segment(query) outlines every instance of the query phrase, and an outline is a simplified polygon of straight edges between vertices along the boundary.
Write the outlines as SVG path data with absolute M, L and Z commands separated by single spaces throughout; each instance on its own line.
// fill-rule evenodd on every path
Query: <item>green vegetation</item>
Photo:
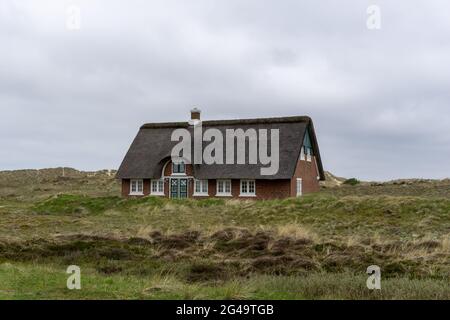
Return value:
M 118 197 L 90 197 L 82 195 L 56 195 L 26 206 L 22 204 L 20 213 L 14 210 L 14 204 L 0 209 L 2 216 L 0 223 L 0 230 L 3 237 L 14 236 L 20 226 L 20 238 L 45 238 L 54 233 L 63 234 L 69 232 L 95 234 L 103 234 L 118 233 L 124 236 L 136 236 L 142 229 L 149 228 L 161 231 L 184 231 L 189 229 L 207 231 L 228 227 L 241 227 L 253 230 L 281 227 L 294 224 L 310 229 L 325 239 L 338 239 L 344 237 L 361 238 L 382 237 L 392 240 L 412 240 L 422 238 L 426 236 L 436 238 L 448 232 L 449 224 L 450 198 L 427 198 L 396 196 L 345 196 L 339 197 L 324 193 L 317 193 L 294 199 L 263 201 L 248 201 L 213 199 L 201 200 L 171 200 L 155 197 L 125 200 Z M 50 231 L 45 228 L 47 224 L 52 224 Z
M 93 214 L 100 213 L 109 208 L 113 207 L 119 203 L 120 198 L 116 197 L 110 197 L 92 198 L 87 196 L 73 195 L 66 195 L 58 195 L 47 200 L 39 202 L 34 206 L 33 211 L 40 214 L 47 214 L 45 215 L 55 214 L 59 215 L 64 214 Z
M 352 186 L 360 184 L 360 181 L 358 179 L 354 178 L 351 178 L 346 180 L 342 183 L 348 185 L 352 185 Z
M 64 179 L 52 176 L 50 170 L 43 173 L 20 171 L 15 181 L 13 172 L 0 173 L 0 299 L 168 299 L 450 299 L 450 183 L 424 180 L 375 184 L 362 183 L 354 186 L 329 187 L 318 193 L 295 199 L 264 201 L 246 201 L 215 199 L 174 201 L 155 197 L 128 200 L 120 198 L 118 184 L 107 173 L 88 174 L 66 170 Z M 382 291 L 371 291 L 366 288 L 366 268 L 373 264 L 380 265 L 382 274 Z M 82 271 L 82 290 L 69 291 L 66 287 L 66 267 L 73 264 L 80 266 Z
M 406 277 L 387 279 L 382 281 L 382 291 L 369 291 L 365 286 L 366 276 L 346 273 L 337 274 L 327 273 L 311 273 L 306 276 L 288 276 L 260 275 L 247 278 L 219 283 L 187 283 L 168 275 L 157 275 L 143 277 L 129 276 L 117 274 L 108 275 L 100 274 L 90 269 L 82 269 L 82 290 L 68 290 L 65 286 L 67 275 L 63 269 L 45 265 L 25 264 L 5 264 L 0 265 L 0 282 L 2 286 L 0 293 L 0 299 L 229 299 L 379 299 L 449 299 L 448 281 L 442 280 L 411 280 Z

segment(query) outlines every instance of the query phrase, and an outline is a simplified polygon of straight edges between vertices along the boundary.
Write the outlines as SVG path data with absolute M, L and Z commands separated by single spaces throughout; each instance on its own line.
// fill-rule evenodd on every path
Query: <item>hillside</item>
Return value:
M 326 173 L 329 179 L 320 192 L 294 199 L 261 201 L 246 201 L 215 199 L 197 200 L 171 200 L 152 197 L 128 200 L 119 197 L 119 185 L 111 171 L 83 172 L 72 169 L 53 169 L 0 172 L 0 299 L 26 298 L 87 299 L 95 298 L 118 299 L 322 299 L 326 298 L 349 299 L 450 299 L 450 185 L 448 180 L 403 180 L 380 183 L 365 182 L 354 186 L 342 184 L 345 180 Z M 67 265 L 80 265 L 83 276 L 83 291 L 68 291 L 65 287 Z M 382 292 L 373 292 L 365 287 L 367 265 L 378 264 L 382 271 Z
M 61 193 L 83 194 L 93 196 L 115 196 L 120 194 L 120 184 L 115 178 L 116 170 L 106 170 L 87 172 L 69 168 L 49 168 L 51 169 L 6 171 L 0 171 L 0 198 L 7 198 L 27 200 L 38 198 L 44 198 L 49 195 Z M 326 170 L 325 174 L 326 180 L 321 182 L 322 192 L 329 194 L 342 196 L 347 195 L 382 195 L 450 197 L 450 179 L 439 180 L 425 179 L 403 179 L 384 182 L 362 182 L 354 187 L 343 184 L 346 178 L 336 176 Z
M 328 171 L 325 171 L 325 181 L 322 181 L 320 182 L 321 186 L 326 188 L 329 187 L 337 187 L 342 185 L 342 183 L 347 179 L 340 177 L 338 177 L 334 175 Z
M 0 171 L 0 198 L 20 199 L 24 201 L 28 201 L 33 199 L 46 197 L 50 195 L 61 193 L 86 194 L 93 196 L 119 195 L 120 187 L 118 182 L 115 178 L 116 170 L 106 170 L 91 172 L 78 171 L 72 168 L 49 168 L 51 169 L 30 170 Z

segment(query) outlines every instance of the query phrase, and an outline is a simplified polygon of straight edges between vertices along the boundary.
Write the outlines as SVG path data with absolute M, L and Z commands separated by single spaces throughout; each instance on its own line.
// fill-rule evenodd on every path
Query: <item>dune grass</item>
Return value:
M 3 286 L 0 290 L 0 299 L 180 299 L 335 299 L 450 299 L 450 292 L 447 281 L 434 279 L 420 280 L 413 280 L 403 277 L 386 279 L 382 283 L 382 290 L 372 291 L 365 287 L 366 276 L 348 273 L 312 273 L 307 276 L 284 276 L 262 275 L 241 279 L 235 279 L 220 283 L 187 283 L 170 276 L 155 275 L 143 278 L 125 275 L 101 275 L 90 269 L 81 269 L 81 290 L 68 290 L 66 286 L 67 276 L 64 269 L 46 265 L 24 264 L 11 264 L 5 263 L 0 265 L 0 282 Z
M 324 237 L 331 238 L 354 237 L 352 238 L 377 237 L 393 240 L 410 240 L 426 237 L 438 237 L 450 232 L 450 199 L 403 196 L 346 196 L 340 197 L 320 193 L 295 199 L 264 201 L 244 201 L 215 199 L 201 200 L 171 200 L 154 197 L 126 200 L 116 197 L 91 197 L 84 195 L 69 195 L 64 194 L 48 197 L 30 204 L 8 202 L 0 200 L 0 230 L 3 237 L 18 236 L 23 239 L 34 237 L 44 237 L 54 233 L 77 232 L 109 234 L 110 233 L 134 236 L 143 228 L 149 227 L 164 231 L 170 230 L 179 231 L 190 229 L 208 230 L 232 226 L 251 228 L 275 227 L 294 224 L 308 228 Z
M 263 201 L 244 201 L 216 199 L 174 201 L 156 197 L 136 199 L 118 198 L 118 185 L 104 172 L 93 178 L 86 174 L 68 170 L 65 177 L 53 177 L 50 171 L 21 171 L 17 180 L 15 173 L 0 173 L 0 299 L 331 299 L 450 299 L 450 203 L 448 182 L 426 182 L 347 186 L 326 189 L 319 193 L 295 199 Z M 382 273 L 382 291 L 371 291 L 366 288 L 366 267 L 372 264 L 380 265 Z M 80 265 L 82 272 L 82 290 L 67 290 L 65 269 L 71 264 Z M 35 181 L 25 187 L 24 181 Z

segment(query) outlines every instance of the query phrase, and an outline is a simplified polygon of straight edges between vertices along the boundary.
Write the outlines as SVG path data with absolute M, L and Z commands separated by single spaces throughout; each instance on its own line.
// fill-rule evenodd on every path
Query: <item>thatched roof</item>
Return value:
M 279 145 L 279 169 L 277 174 L 270 176 L 261 175 L 260 170 L 263 165 L 259 164 L 232 164 L 194 165 L 194 177 L 201 179 L 215 179 L 219 178 L 240 179 L 290 179 L 293 175 L 299 157 L 304 136 L 307 128 L 309 128 L 318 165 L 321 181 L 325 178 L 317 142 L 312 121 L 309 117 L 298 116 L 296 117 L 269 118 L 234 120 L 202 121 L 203 132 L 210 128 L 215 128 L 221 131 L 225 137 L 225 129 L 241 129 L 246 130 L 250 128 L 257 129 L 279 129 L 280 140 Z M 193 127 L 187 122 L 174 122 L 172 123 L 152 123 L 143 125 L 140 129 L 118 171 L 117 178 L 121 179 L 138 178 L 160 178 L 164 164 L 170 159 L 171 150 L 178 142 L 171 142 L 171 134 L 175 128 L 185 128 L 191 131 L 192 138 Z M 204 147 L 210 142 L 203 142 Z M 269 155 L 270 153 L 270 142 L 269 144 Z

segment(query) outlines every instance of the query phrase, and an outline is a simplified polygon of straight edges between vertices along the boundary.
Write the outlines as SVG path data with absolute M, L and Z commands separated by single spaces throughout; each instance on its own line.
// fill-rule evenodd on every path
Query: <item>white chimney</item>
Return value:
M 201 110 L 195 107 L 191 110 L 191 120 L 200 120 Z

